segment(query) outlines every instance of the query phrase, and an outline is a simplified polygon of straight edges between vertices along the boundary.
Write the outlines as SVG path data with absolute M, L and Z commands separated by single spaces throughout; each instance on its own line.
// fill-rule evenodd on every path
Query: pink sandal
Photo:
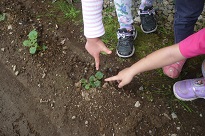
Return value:
M 171 78 L 177 78 L 179 76 L 183 66 L 186 60 L 182 60 L 182 61 L 177 62 L 173 64 L 163 67 L 163 70 L 164 74 Z

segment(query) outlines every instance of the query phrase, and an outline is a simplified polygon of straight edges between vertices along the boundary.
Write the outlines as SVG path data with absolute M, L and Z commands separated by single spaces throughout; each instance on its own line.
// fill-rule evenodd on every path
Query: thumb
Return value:
M 126 84 L 122 81 L 121 81 L 118 86 L 120 88 L 121 88 Z

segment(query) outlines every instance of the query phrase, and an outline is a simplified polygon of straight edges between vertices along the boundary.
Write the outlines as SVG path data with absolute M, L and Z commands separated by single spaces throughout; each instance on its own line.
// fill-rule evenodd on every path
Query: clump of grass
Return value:
M 106 8 L 103 12 L 104 16 L 103 14 L 103 22 L 105 30 L 105 34 L 103 35 L 102 40 L 105 44 L 109 45 L 111 49 L 115 48 L 117 43 L 117 37 L 116 33 L 119 26 L 119 24 L 116 17 L 114 17 L 110 14 L 114 11 L 112 10 L 116 10 L 112 7 L 108 7 L 110 8 Z
M 80 11 L 76 9 L 73 5 L 68 3 L 68 2 L 60 0 L 54 3 L 54 4 L 59 10 L 63 12 L 64 16 L 64 18 L 68 19 L 72 19 L 73 20 L 74 19 L 79 15 Z

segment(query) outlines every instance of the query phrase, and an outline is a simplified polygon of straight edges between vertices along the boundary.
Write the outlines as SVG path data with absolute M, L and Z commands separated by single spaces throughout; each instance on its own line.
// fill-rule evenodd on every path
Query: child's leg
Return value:
M 120 27 L 117 32 L 118 41 L 116 51 L 117 51 L 117 55 L 120 57 L 126 58 L 130 57 L 134 54 L 135 50 L 134 45 L 134 41 L 137 35 L 136 31 L 133 25 L 132 26 L 133 20 L 133 18 L 131 12 L 132 0 L 115 0 L 114 3 L 115 3 L 116 11 L 118 19 L 118 20 Z
M 192 34 L 193 34 L 194 30 L 194 26 L 197 20 L 203 9 L 205 0 L 194 0 L 196 1 L 190 0 L 176 0 L 175 6 L 175 10 L 174 25 L 174 31 L 175 43 L 178 43 L 186 38 Z M 182 60 L 184 61 L 181 61 L 165 67 L 163 68 L 164 74 L 172 78 L 177 78 L 179 75 L 186 60 Z
M 154 16 L 155 14 L 155 10 L 153 8 L 153 1 L 155 0 L 141 0 L 141 3 L 139 9 L 140 9 L 139 12 L 140 17 L 141 21 L 141 28 L 144 33 L 151 33 L 156 31 L 157 29 L 157 25 L 156 21 L 157 22 Z
M 197 20 L 203 10 L 205 0 L 176 0 L 175 6 L 175 10 L 174 23 L 174 31 L 175 43 L 178 43 L 183 40 L 187 37 L 194 33 L 194 27 Z
M 152 7 L 153 5 L 154 0 L 141 0 L 141 3 L 139 9 L 144 10 L 145 7 Z
M 120 25 L 120 29 L 125 28 L 129 30 L 132 29 L 133 18 L 131 12 L 132 0 L 114 0 L 116 11 L 118 19 L 119 25 Z

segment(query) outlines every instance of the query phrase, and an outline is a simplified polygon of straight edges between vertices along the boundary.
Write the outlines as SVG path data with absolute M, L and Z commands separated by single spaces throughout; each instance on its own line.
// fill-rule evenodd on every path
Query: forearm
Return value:
M 158 50 L 150 54 L 144 58 L 140 60 L 134 64 L 130 67 L 131 70 L 129 71 L 132 71 L 132 75 L 136 75 L 136 74 L 151 70 L 163 67 L 167 65 L 169 65 L 181 60 L 185 59 L 184 55 L 183 57 L 179 49 L 179 45 L 178 44 L 174 44 L 176 45 L 169 46 Z
M 84 34 L 86 37 L 87 38 L 94 38 L 102 36 L 105 33 L 104 28 L 102 21 L 102 14 L 103 0 L 81 0 L 82 4 L 83 17 L 84 25 Z

